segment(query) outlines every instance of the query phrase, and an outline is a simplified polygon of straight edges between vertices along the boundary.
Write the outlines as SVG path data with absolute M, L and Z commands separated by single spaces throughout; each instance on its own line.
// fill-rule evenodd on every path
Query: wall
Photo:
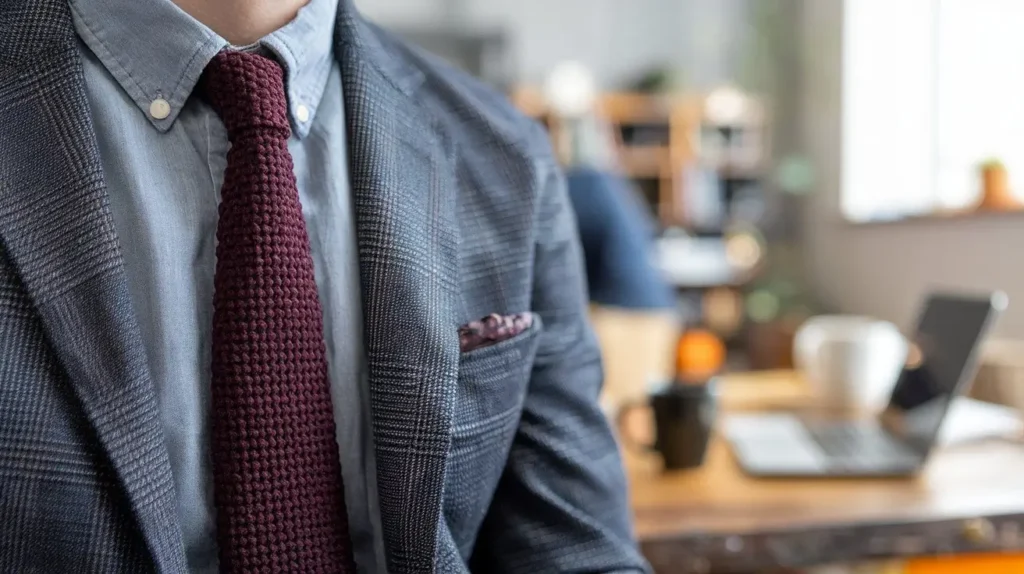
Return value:
M 510 35 L 515 52 L 519 76 L 524 82 L 539 83 L 553 64 L 566 59 L 579 60 L 590 66 L 603 86 L 616 87 L 631 81 L 648 67 L 666 64 L 686 69 L 686 81 L 692 85 L 710 85 L 728 77 L 741 47 L 734 39 L 745 31 L 735 23 L 741 19 L 746 0 L 460 0 L 355 0 L 365 15 L 385 25 L 425 25 L 443 23 L 451 11 L 460 12 L 462 21 L 468 25 L 505 29 Z
M 919 221 L 873 225 L 851 225 L 842 221 L 839 209 L 842 28 L 842 0 L 804 0 L 802 13 L 801 112 L 799 131 L 800 147 L 809 154 L 818 174 L 817 190 L 805 206 L 804 221 L 805 252 L 808 276 L 826 302 L 845 312 L 872 314 L 911 328 L 922 297 L 932 287 L 979 290 L 1001 288 L 1010 295 L 1010 308 L 997 327 L 997 334 L 1008 337 L 1024 337 L 1024 259 L 1018 253 L 1024 242 L 1024 216 L 995 216 L 949 221 Z

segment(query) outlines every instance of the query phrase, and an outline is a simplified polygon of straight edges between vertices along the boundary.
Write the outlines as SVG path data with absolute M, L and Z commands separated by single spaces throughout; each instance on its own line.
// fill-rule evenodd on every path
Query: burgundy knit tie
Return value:
M 321 308 L 317 293 L 311 253 L 287 142 L 290 135 L 283 72 L 275 61 L 255 54 L 224 50 L 208 64 L 201 81 L 202 92 L 223 121 L 231 143 L 222 190 L 217 235 L 212 362 L 212 457 L 221 573 L 354 573 L 327 370 Z

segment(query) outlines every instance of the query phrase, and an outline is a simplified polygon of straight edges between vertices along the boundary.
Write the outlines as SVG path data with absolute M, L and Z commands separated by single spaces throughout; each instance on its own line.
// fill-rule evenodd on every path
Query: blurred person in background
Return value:
M 0 305 L 0 572 L 357 572 L 425 573 L 644 572 L 647 568 L 632 537 L 624 476 L 614 438 L 597 404 L 603 372 L 589 324 L 577 230 L 562 176 L 543 131 L 519 116 L 501 97 L 363 20 L 349 0 L 0 0 Z
M 655 224 L 624 177 L 613 172 L 590 167 L 580 166 L 566 170 L 570 200 L 577 217 L 583 252 L 590 300 L 596 304 L 639 311 L 672 309 L 676 306 L 671 289 L 653 262 L 653 243 L 655 236 Z

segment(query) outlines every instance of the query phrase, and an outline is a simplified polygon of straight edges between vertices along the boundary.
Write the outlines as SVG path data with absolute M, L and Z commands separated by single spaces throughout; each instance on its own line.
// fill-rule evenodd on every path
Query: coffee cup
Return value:
M 908 344 L 896 326 L 887 322 L 866 317 L 852 316 L 819 316 L 810 319 L 802 325 L 796 334 L 794 342 L 794 365 L 804 375 L 820 406 L 827 409 L 848 410 L 870 412 L 882 410 L 907 358 Z
M 717 409 L 717 397 L 714 380 L 699 384 L 668 384 L 656 390 L 648 397 L 648 401 L 626 405 L 619 411 L 618 420 L 621 438 L 624 444 L 633 450 L 658 453 L 663 459 L 666 470 L 679 470 L 699 467 L 703 462 L 711 434 Z M 655 429 L 653 443 L 637 439 L 626 422 L 633 412 L 648 406 L 653 416 Z

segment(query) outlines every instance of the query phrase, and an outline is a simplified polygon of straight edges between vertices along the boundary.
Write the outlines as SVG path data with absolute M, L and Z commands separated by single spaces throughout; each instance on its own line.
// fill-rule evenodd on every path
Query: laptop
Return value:
M 903 476 L 915 474 L 924 466 L 951 403 L 975 374 L 977 354 L 981 342 L 999 314 L 1007 307 L 1007 296 L 1001 292 L 982 296 L 934 294 L 929 296 L 920 315 L 914 341 L 921 354 L 921 361 L 903 369 L 895 385 L 886 409 L 872 419 L 857 421 L 823 418 L 811 419 L 792 414 L 743 415 L 731 417 L 724 424 L 724 433 L 741 468 L 750 475 L 769 477 L 833 476 L 838 477 Z

